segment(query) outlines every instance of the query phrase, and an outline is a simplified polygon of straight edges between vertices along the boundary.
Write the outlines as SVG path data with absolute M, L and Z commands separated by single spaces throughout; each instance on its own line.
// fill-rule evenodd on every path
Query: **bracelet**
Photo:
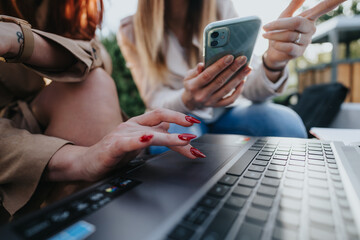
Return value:
M 271 72 L 281 72 L 283 71 L 285 67 L 284 67 L 277 69 L 269 67 L 265 62 L 265 58 L 264 55 L 266 54 L 262 55 L 262 60 L 264 68 Z
M 19 39 L 21 36 L 23 39 L 22 43 L 20 44 L 19 51 L 16 57 L 12 58 L 10 58 L 0 57 L 0 61 L 13 63 L 22 62 L 28 60 L 31 56 L 33 52 L 34 46 L 34 36 L 31 30 L 31 25 L 26 21 L 22 19 L 17 18 L 3 15 L 0 15 L 0 21 L 5 22 L 10 22 L 19 25 L 22 32 L 22 35 L 18 35 Z

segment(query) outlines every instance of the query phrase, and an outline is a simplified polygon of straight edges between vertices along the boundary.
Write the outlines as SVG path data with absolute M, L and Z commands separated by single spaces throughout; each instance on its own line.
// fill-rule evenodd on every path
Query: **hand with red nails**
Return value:
M 184 80 L 184 91 L 182 95 L 182 100 L 186 107 L 191 110 L 197 109 L 201 109 L 205 107 L 223 107 L 231 104 L 239 97 L 245 77 L 251 72 L 251 67 L 245 66 L 241 71 L 236 72 L 248 62 L 245 56 L 240 56 L 235 59 L 232 55 L 227 55 L 205 69 L 202 63 L 198 64 L 196 68 L 189 71 L 188 75 Z M 230 93 L 230 96 L 226 96 Z
M 324 0 L 314 7 L 301 13 L 300 15 L 293 17 L 294 12 L 299 9 L 305 0 L 292 0 L 289 5 L 281 14 L 277 20 L 267 24 L 263 27 L 266 32 L 263 36 L 269 40 L 269 46 L 264 56 L 264 64 L 273 69 L 280 69 L 284 68 L 289 60 L 302 56 L 307 46 L 311 43 L 311 39 L 316 30 L 315 21 L 322 15 L 330 11 L 346 0 Z
M 89 147 L 82 147 L 70 145 L 66 145 L 60 149 L 61 153 L 62 159 L 57 159 L 57 153 L 53 157 L 49 162 L 47 176 L 49 179 L 58 181 L 65 180 L 82 180 L 93 181 L 98 179 L 107 173 L 124 165 L 131 159 L 141 150 L 151 145 L 166 146 L 189 158 L 194 159 L 198 157 L 203 158 L 206 156 L 198 150 L 190 145 L 190 141 L 196 137 L 196 135 L 190 134 L 169 134 L 167 131 L 171 122 L 185 127 L 189 127 L 201 121 L 181 113 L 166 109 L 158 109 L 139 116 L 134 117 L 125 122 L 118 125 L 116 129 L 94 145 Z M 64 163 L 63 159 L 70 159 Z M 63 158 L 67 154 L 69 158 Z

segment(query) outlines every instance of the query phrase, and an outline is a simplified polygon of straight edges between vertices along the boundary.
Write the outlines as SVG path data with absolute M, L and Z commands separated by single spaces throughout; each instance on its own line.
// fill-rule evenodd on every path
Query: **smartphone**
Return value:
M 243 55 L 247 57 L 247 65 L 249 64 L 257 38 L 261 24 L 261 19 L 255 16 L 249 16 L 251 17 L 237 18 L 213 22 L 206 26 L 204 30 L 204 47 L 203 51 L 205 68 L 209 66 L 224 56 L 230 54 L 236 57 Z

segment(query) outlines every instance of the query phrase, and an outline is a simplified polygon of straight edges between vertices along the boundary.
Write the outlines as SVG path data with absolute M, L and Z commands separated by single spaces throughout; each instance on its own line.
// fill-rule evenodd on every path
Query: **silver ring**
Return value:
M 299 44 L 301 39 L 301 35 L 303 34 L 299 33 L 297 38 L 294 42 L 295 44 Z

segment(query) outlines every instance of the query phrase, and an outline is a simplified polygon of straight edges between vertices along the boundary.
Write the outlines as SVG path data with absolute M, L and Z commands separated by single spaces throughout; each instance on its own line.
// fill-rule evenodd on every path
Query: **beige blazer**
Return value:
M 207 108 L 191 111 L 185 107 L 181 99 L 181 96 L 184 90 L 183 85 L 183 79 L 190 68 L 183 54 L 184 50 L 173 33 L 169 33 L 165 36 L 167 44 L 164 48 L 164 53 L 169 73 L 165 84 L 156 84 L 150 83 L 149 77 L 145 75 L 140 59 L 142 54 L 137 51 L 134 30 L 133 16 L 129 16 L 121 21 L 120 27 L 117 35 L 118 43 L 130 69 L 135 82 L 139 90 L 140 94 L 148 109 L 152 109 L 162 107 L 186 113 L 192 113 L 210 122 L 215 120 L 222 113 L 223 108 L 219 109 Z M 248 76 L 240 98 L 235 104 L 248 104 L 249 100 L 257 102 L 264 101 L 273 96 L 279 94 L 278 88 L 288 77 L 287 69 L 277 84 L 274 84 L 267 78 L 260 58 L 253 57 L 251 65 L 253 69 L 252 73 Z M 230 0 L 217 0 L 219 19 L 225 19 L 239 17 L 235 10 L 233 4 Z M 195 47 L 202 48 L 197 38 L 193 38 L 193 44 Z
M 47 39 L 56 43 L 73 54 L 77 60 L 70 68 L 55 71 L 33 67 L 18 63 L 0 63 L 0 151 L 0 221 L 5 218 L 2 214 L 8 213 L 12 215 L 29 202 L 38 186 L 41 177 L 48 162 L 55 152 L 65 144 L 70 143 L 66 140 L 42 135 L 41 130 L 27 105 L 45 85 L 43 77 L 49 78 L 54 81 L 65 82 L 76 82 L 83 81 L 91 69 L 98 67 L 104 67 L 102 58 L 100 43 L 95 40 L 90 41 L 76 41 L 53 34 L 47 33 L 37 30 L 32 31 Z

